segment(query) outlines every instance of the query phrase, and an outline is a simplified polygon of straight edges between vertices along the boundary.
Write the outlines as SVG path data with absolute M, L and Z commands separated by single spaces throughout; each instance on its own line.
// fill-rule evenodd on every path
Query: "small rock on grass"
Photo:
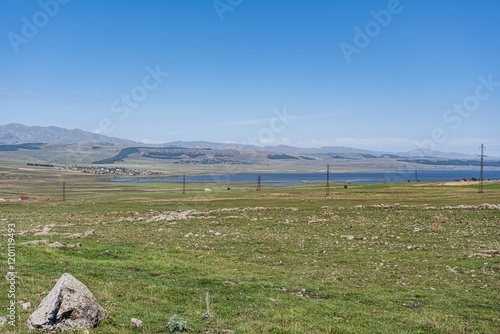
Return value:
M 51 244 L 49 244 L 49 247 L 65 247 L 66 245 L 65 243 L 61 243 L 56 241 L 57 242 L 55 242 Z
M 0 319 L 0 327 L 4 326 L 8 321 L 8 320 L 5 316 L 1 316 Z
M 143 323 L 141 320 L 134 318 L 132 318 L 130 324 L 131 327 L 141 327 Z
M 35 236 L 44 236 L 57 235 L 57 233 L 47 232 L 38 232 L 33 235 Z
M 33 245 L 46 244 L 49 242 L 46 240 L 32 240 L 34 241 L 30 241 L 21 243 L 21 245 Z

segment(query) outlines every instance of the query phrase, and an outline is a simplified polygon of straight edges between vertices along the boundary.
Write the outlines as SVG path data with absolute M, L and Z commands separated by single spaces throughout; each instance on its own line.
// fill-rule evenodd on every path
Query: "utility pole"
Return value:
M 326 183 L 326 196 L 329 196 L 330 193 L 329 190 L 330 177 L 329 173 L 330 169 L 329 169 L 330 167 L 328 163 L 327 166 L 327 173 L 326 178 L 327 176 Z
M 261 189 L 261 177 L 262 176 L 258 175 L 257 184 L 257 191 L 260 191 Z
M 65 194 L 66 190 L 65 181 L 63 181 L 63 194 L 62 201 L 65 202 L 65 198 L 66 196 Z
M 185 173 L 183 176 L 183 194 L 187 193 L 186 192 L 186 182 Z
M 415 182 L 419 181 L 418 180 L 418 172 L 419 171 L 415 170 Z
M 484 173 L 484 146 L 485 145 L 481 144 L 481 158 L 480 175 L 480 182 L 479 193 L 483 193 L 483 189 Z

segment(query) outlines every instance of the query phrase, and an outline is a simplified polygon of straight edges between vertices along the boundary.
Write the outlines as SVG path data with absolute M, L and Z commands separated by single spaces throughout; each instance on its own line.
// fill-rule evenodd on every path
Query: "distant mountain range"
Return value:
M 70 130 L 62 128 L 50 126 L 51 127 L 27 126 L 21 124 L 13 123 L 12 124 L 0 125 L 0 144 L 6 145 L 32 143 L 61 144 L 80 144 L 92 142 L 99 143 L 105 143 L 113 145 L 136 145 L 141 144 L 134 141 L 105 136 L 103 135 L 85 131 L 78 129 Z
M 216 143 L 204 141 L 194 141 L 190 142 L 176 141 L 158 145 L 150 145 L 135 141 L 102 135 L 77 129 L 70 130 L 52 126 L 48 127 L 32 126 L 28 126 L 14 123 L 12 124 L 0 125 L 0 145 L 24 144 L 29 143 L 64 144 L 76 144 L 95 143 L 126 146 L 197 148 L 197 149 L 206 148 L 216 150 L 222 150 L 231 149 L 245 151 L 264 151 L 286 153 L 327 154 L 360 154 L 371 155 L 374 157 L 411 158 L 467 159 L 476 159 L 477 157 L 473 155 L 458 153 L 451 153 L 429 150 L 415 150 L 408 152 L 403 152 L 397 153 L 373 151 L 341 146 L 328 146 L 317 148 L 302 148 L 291 146 L 282 145 L 276 146 L 261 146 L 227 143 Z
M 395 153 L 390 152 L 374 151 L 342 146 L 325 146 L 318 148 L 303 148 L 285 145 L 271 146 L 258 146 L 241 144 L 225 143 L 217 143 L 202 141 L 194 141 L 190 142 L 176 141 L 160 145 L 162 147 L 202 148 L 208 148 L 216 150 L 232 149 L 248 151 L 266 151 L 284 153 L 326 154 L 334 153 L 335 154 L 359 154 L 372 155 L 375 157 L 381 157 L 386 156 L 396 158 L 429 158 L 452 159 L 474 159 L 478 157 L 473 155 L 451 152 L 452 153 L 424 149 Z
M 231 149 L 247 151 L 267 151 L 285 153 L 339 153 L 348 153 L 371 154 L 377 154 L 381 155 L 385 153 L 348 147 L 336 146 L 316 148 L 303 148 L 285 145 L 269 146 L 259 146 L 243 144 L 229 143 L 216 143 L 204 141 L 195 141 L 189 142 L 179 141 L 175 141 L 160 145 L 163 147 L 172 147 L 195 148 L 201 149 L 206 148 L 217 150 Z

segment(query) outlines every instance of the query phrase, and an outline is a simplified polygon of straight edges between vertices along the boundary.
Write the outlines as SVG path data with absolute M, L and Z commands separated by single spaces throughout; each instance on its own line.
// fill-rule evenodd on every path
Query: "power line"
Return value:
M 326 196 L 329 196 L 330 192 L 329 190 L 330 180 L 330 174 L 329 176 L 330 172 L 330 166 L 331 165 L 327 164 L 326 183 Z
M 485 145 L 481 144 L 481 161 L 480 176 L 480 180 L 479 193 L 483 193 L 483 189 L 484 173 L 484 146 Z

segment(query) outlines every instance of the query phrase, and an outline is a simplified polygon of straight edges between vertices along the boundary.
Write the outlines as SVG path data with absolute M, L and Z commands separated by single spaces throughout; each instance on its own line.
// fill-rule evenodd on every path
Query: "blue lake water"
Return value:
M 430 170 L 424 171 L 418 171 L 416 176 L 414 169 L 413 171 L 369 172 L 371 173 L 330 173 L 330 183 L 362 183 L 366 184 L 387 182 L 388 183 L 406 182 L 409 180 L 415 183 L 416 177 L 422 182 L 447 182 L 465 178 L 469 179 L 473 177 L 480 178 L 479 171 L 461 171 L 453 170 L 447 171 L 443 170 L 435 171 Z M 324 184 L 326 179 L 326 173 L 249 173 L 247 174 L 234 174 L 202 175 L 186 176 L 186 182 L 231 183 L 247 184 L 252 185 L 257 183 L 257 179 L 260 174 L 262 185 L 267 186 L 288 186 L 310 184 Z M 182 176 L 174 177 L 150 178 L 124 178 L 108 179 L 105 181 L 116 182 L 182 182 Z M 500 180 L 500 171 L 484 171 L 484 180 Z

